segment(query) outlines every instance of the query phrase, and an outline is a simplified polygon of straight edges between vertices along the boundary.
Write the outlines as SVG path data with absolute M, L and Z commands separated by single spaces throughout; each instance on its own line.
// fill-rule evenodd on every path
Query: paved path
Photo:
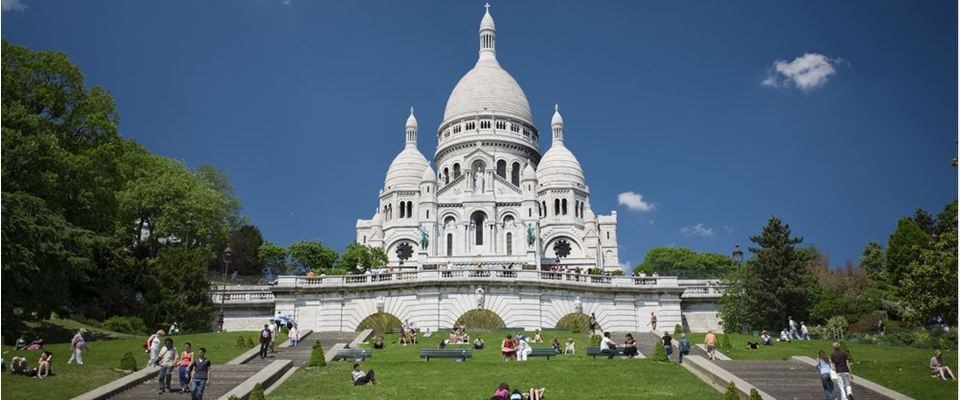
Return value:
M 271 363 L 277 360 L 292 360 L 295 366 L 300 366 L 309 360 L 313 343 L 319 341 L 327 353 L 337 343 L 348 343 L 356 337 L 357 333 L 353 332 L 315 332 L 304 338 L 298 346 L 293 348 L 277 346 L 277 353 L 270 353 L 266 359 L 255 357 L 243 364 L 235 365 L 213 365 L 211 369 L 211 376 L 212 384 L 207 387 L 204 398 L 216 399 L 233 389 Z M 189 399 L 190 395 L 186 393 L 158 393 L 159 386 L 158 379 L 155 377 L 108 398 L 126 400 L 155 399 Z M 171 387 L 179 388 L 178 377 L 174 376 L 171 381 Z

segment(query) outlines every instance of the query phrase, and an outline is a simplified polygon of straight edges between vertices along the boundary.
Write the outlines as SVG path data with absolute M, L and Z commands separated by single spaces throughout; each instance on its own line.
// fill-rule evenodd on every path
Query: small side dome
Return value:
M 522 172 L 521 176 L 522 180 L 533 180 L 537 179 L 536 171 L 534 169 L 532 165 L 528 162 L 522 171 Z
M 485 6 L 486 10 L 481 22 L 480 27 L 480 31 L 487 30 L 495 30 L 495 24 L 493 19 L 490 13 L 490 5 L 488 2 Z
M 585 178 L 580 164 L 576 157 L 565 146 L 554 144 L 547 152 L 541 160 L 537 172 L 537 176 L 540 184 L 544 186 L 571 186 L 585 188 Z
M 416 189 L 419 185 L 422 179 L 424 169 L 429 168 L 429 164 L 424 156 L 414 147 L 407 146 L 395 157 L 390 166 L 386 175 L 384 186 L 385 189 L 396 188 L 405 188 Z
M 410 109 L 410 114 L 406 122 L 406 128 L 409 128 L 418 129 L 418 124 L 417 120 L 414 115 L 414 109 L 412 106 Z
M 428 164 L 427 166 L 424 170 L 421 180 L 424 183 L 434 183 L 438 180 L 437 179 L 436 175 L 433 169 Z
M 563 121 L 562 117 L 559 112 L 558 108 L 558 104 L 555 104 L 555 112 L 552 117 L 551 122 L 551 126 L 555 126 L 558 125 L 562 126 L 563 125 Z

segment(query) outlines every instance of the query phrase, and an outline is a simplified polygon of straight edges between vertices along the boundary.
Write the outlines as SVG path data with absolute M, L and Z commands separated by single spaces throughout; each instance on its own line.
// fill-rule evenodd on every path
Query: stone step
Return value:
M 212 365 L 211 370 L 211 384 L 205 390 L 205 398 L 218 398 L 253 375 L 260 370 L 261 366 L 243 365 Z M 125 400 L 146 399 L 190 398 L 190 393 L 158 393 L 159 385 L 158 381 L 155 377 L 108 398 Z M 171 383 L 172 388 L 179 388 L 179 381 L 177 376 L 172 376 Z
M 814 367 L 791 361 L 732 360 L 728 361 L 714 360 L 715 364 L 762 390 L 779 400 L 816 400 L 823 399 L 823 390 L 819 375 Z M 886 400 L 890 398 L 860 385 L 854 380 L 853 394 L 856 400 Z M 839 397 L 839 388 L 835 386 L 835 394 Z

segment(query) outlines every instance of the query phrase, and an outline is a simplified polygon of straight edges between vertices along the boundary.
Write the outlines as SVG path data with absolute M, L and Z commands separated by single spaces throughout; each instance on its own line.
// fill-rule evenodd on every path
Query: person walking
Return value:
M 204 347 L 200 347 L 197 357 L 191 364 L 189 368 L 191 372 L 191 380 L 193 383 L 193 390 L 191 394 L 191 400 L 202 400 L 205 389 L 209 384 L 209 373 L 211 364 L 210 360 L 206 358 L 206 350 Z
M 157 358 L 163 342 L 164 330 L 158 330 L 155 334 L 150 336 L 147 341 L 148 346 L 147 351 L 149 355 L 149 365 L 156 365 Z
M 279 332 L 279 323 L 275 322 L 270 325 L 270 342 L 269 344 L 271 353 L 277 353 L 275 346 L 275 341 L 278 336 Z
M 849 358 L 846 352 L 842 351 L 840 343 L 833 343 L 833 351 L 830 357 L 831 362 L 838 377 L 838 384 L 840 391 L 840 400 L 852 400 L 852 385 L 853 377 L 850 366 Z
M 833 380 L 831 378 L 832 365 L 829 359 L 824 351 L 819 350 L 816 366 L 819 374 L 823 389 L 825 398 L 827 400 L 835 400 Z
M 190 366 L 193 362 L 193 355 L 191 343 L 187 342 L 184 345 L 184 349 L 179 358 L 178 367 L 178 374 L 181 394 L 189 392 L 190 376 Z
M 798 328 L 795 320 L 791 317 L 788 317 L 789 334 L 791 339 L 797 339 L 797 340 L 801 339 L 798 332 Z
M 663 346 L 667 356 L 668 361 L 673 353 L 672 336 L 667 332 L 665 330 L 662 336 L 662 340 Z
M 293 323 L 291 328 L 290 329 L 288 334 L 289 334 L 290 343 L 289 347 L 296 347 L 298 343 L 299 339 L 299 331 L 298 327 L 296 323 Z
M 678 342 L 678 362 L 682 365 L 684 355 L 689 355 L 690 351 L 690 343 L 686 337 L 685 333 L 681 333 L 681 337 Z
M 715 354 L 715 350 L 717 345 L 717 338 L 713 330 L 709 330 L 705 338 L 704 344 L 705 344 L 710 361 L 716 358 Z
M 803 321 L 800 322 L 800 326 L 801 336 L 803 340 L 805 340 L 809 341 L 810 337 L 809 332 L 807 327 Z
M 85 328 L 80 328 L 77 332 L 72 339 L 71 344 L 71 355 L 67 363 L 70 364 L 74 361 L 76 361 L 78 365 L 83 365 L 82 353 L 85 347 L 85 340 L 83 336 L 86 332 Z
M 168 338 L 164 342 L 164 347 L 160 349 L 155 365 L 160 366 L 159 383 L 159 393 L 169 392 L 173 369 L 177 361 L 177 351 L 173 344 L 172 339 Z
M 655 332 L 657 328 L 657 317 L 654 312 L 651 312 L 650 317 L 650 321 L 647 325 L 651 325 L 651 332 Z
M 272 324 L 264 324 L 263 328 L 260 332 L 260 346 L 259 355 L 261 359 L 267 358 L 267 351 L 272 341 L 272 332 L 270 326 Z

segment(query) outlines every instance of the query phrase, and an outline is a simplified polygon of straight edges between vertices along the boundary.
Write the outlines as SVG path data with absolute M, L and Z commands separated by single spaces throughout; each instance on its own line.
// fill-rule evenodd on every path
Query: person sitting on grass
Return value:
M 27 359 L 24 357 L 18 357 L 14 356 L 11 361 L 11 372 L 14 374 L 18 374 L 25 375 L 27 371 Z
M 44 350 L 41 354 L 38 360 L 38 364 L 37 373 L 34 377 L 39 379 L 43 379 L 50 374 L 50 366 L 52 362 L 53 355 L 51 352 Z
M 442 350 L 446 349 L 447 341 L 446 339 L 441 339 L 438 344 L 438 350 Z
M 21 335 L 16 341 L 15 346 L 15 350 L 21 350 L 26 348 L 27 344 L 25 338 Z
M 516 354 L 516 346 L 513 339 L 511 335 L 507 334 L 501 344 L 501 352 L 505 362 L 509 361 L 512 357 L 513 359 Z
M 785 329 L 783 329 L 780 334 L 780 336 L 778 339 L 779 342 L 787 342 L 787 343 L 791 342 L 791 340 L 789 332 Z
M 536 331 L 535 329 L 535 334 L 533 338 L 533 343 L 542 343 L 543 341 L 541 333 L 539 329 L 537 329 Z
M 759 343 L 753 342 L 748 340 L 746 345 L 746 349 L 749 350 L 755 350 L 759 349 Z
M 956 381 L 956 379 L 951 369 L 943 363 L 942 358 L 942 354 L 940 350 L 935 350 L 933 357 L 930 360 L 930 366 L 933 377 L 939 377 L 942 379 L 947 380 L 949 375 L 949 379 Z
M 552 347 L 555 353 L 557 354 L 561 354 L 561 344 L 558 338 L 555 337 L 552 342 Z
M 636 342 L 631 333 L 627 333 L 626 338 L 624 344 L 624 348 L 623 355 L 627 357 L 635 357 L 639 354 L 636 346 Z
M 575 342 L 574 340 L 571 336 L 567 341 L 565 346 L 564 353 L 565 354 L 575 354 Z
M 772 339 L 768 332 L 764 330 L 761 335 L 760 337 L 761 339 L 761 343 L 764 345 L 772 345 Z
M 475 340 L 474 341 L 474 349 L 478 350 L 482 350 L 484 347 L 484 342 L 480 336 L 477 336 Z
M 423 335 L 425 337 L 432 337 L 432 333 L 429 327 L 427 328 L 425 328 Z
M 546 388 L 532 388 L 528 391 L 530 392 L 524 396 L 525 399 L 534 400 L 542 400 L 544 395 L 545 389 Z
M 405 347 L 407 346 L 408 342 L 406 337 L 407 336 L 402 333 L 399 336 L 399 344 L 403 345 Z
M 382 336 L 378 336 L 373 339 L 372 344 L 375 350 L 376 349 L 383 349 L 384 347 L 384 341 Z
M 374 371 L 371 369 L 365 373 L 360 369 L 360 365 L 361 364 L 357 363 L 353 365 L 352 376 L 353 384 L 358 386 L 368 384 L 375 385 L 376 383 L 374 375 Z
M 514 389 L 509 398 L 509 400 L 523 400 L 523 395 L 518 389 Z
M 506 383 L 501 383 L 492 395 L 491 400 L 508 400 L 510 395 L 509 388 Z

